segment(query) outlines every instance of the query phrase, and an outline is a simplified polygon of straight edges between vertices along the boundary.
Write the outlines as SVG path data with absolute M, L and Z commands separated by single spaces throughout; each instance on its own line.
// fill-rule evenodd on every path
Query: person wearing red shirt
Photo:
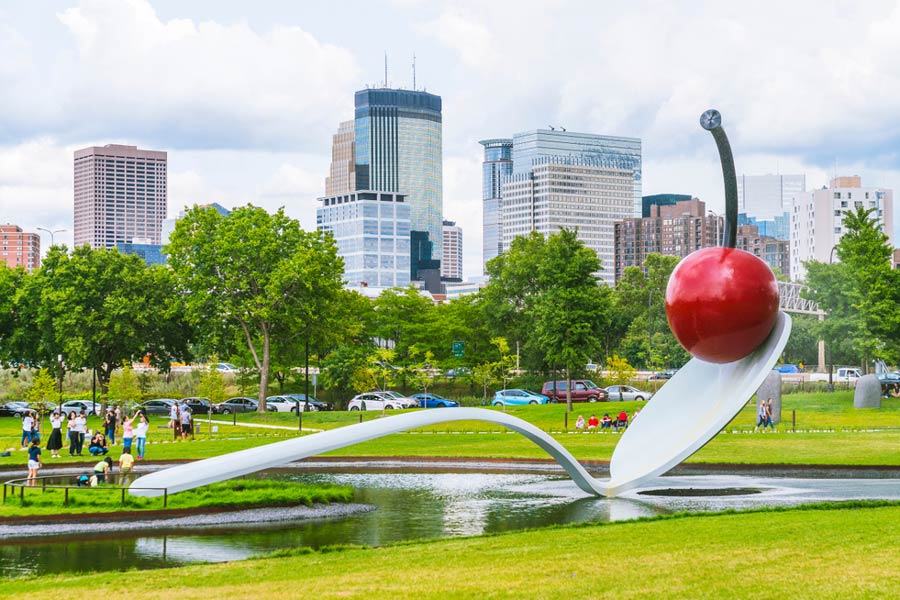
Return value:
M 612 423 L 612 419 L 609 417 L 608 413 L 606 413 L 601 420 L 601 428 L 610 428 Z
M 588 422 L 588 430 L 594 430 L 598 427 L 599 423 L 599 421 L 595 415 L 591 415 L 591 416 Z
M 621 427 L 627 427 L 628 423 L 628 416 L 626 411 L 622 410 L 618 415 L 617 420 L 615 424 L 616 428 Z

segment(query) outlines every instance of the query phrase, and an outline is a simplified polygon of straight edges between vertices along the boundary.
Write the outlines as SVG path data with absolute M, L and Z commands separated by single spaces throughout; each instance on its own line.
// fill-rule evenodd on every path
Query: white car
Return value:
M 93 407 L 91 402 L 75 400 L 73 401 L 68 401 L 59 406 L 58 411 L 68 417 L 68 414 L 74 412 L 76 415 L 82 412 L 87 416 L 99 414 L 100 403 L 96 403 Z
M 418 401 L 412 398 L 407 398 L 396 392 L 386 391 L 388 392 L 375 391 L 356 395 L 350 402 L 347 409 L 351 411 L 366 410 L 389 410 L 411 408 L 418 407 Z
M 230 363 L 216 363 L 215 367 L 219 372 L 224 373 L 238 373 L 240 369 L 236 366 Z
M 266 400 L 267 407 L 274 407 L 277 412 L 292 412 L 296 413 L 298 404 L 297 399 L 287 395 L 279 395 L 277 396 L 269 396 Z M 306 408 L 307 404 L 303 402 L 299 402 L 299 409 L 302 413 Z M 317 411 L 317 408 L 313 405 L 309 403 L 309 412 Z
M 653 392 L 642 391 L 627 385 L 615 385 L 607 387 L 609 401 L 618 401 L 622 400 L 627 401 L 643 401 L 648 400 L 653 396 Z

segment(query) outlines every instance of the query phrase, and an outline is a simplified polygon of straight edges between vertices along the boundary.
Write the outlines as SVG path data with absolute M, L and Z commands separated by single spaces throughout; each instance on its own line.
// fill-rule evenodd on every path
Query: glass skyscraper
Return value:
M 402 193 L 410 210 L 411 230 L 426 233 L 431 244 L 431 259 L 439 262 L 442 255 L 442 104 L 440 96 L 419 91 L 384 89 L 366 89 L 355 93 L 355 189 Z M 418 267 L 429 268 L 435 265 L 424 259 L 410 266 L 412 277 L 419 279 Z
M 513 140 L 506 138 L 483 140 L 479 142 L 484 148 L 484 158 L 482 176 L 483 222 L 483 265 L 502 252 L 502 228 L 500 220 L 500 203 L 502 182 L 512 174 L 513 168 L 512 156 Z
M 737 184 L 739 212 L 745 215 L 738 224 L 751 224 L 759 227 L 760 235 L 772 237 L 782 240 L 788 240 L 790 235 L 790 218 L 794 197 L 805 191 L 805 174 L 770 174 L 768 175 L 742 175 L 737 178 Z

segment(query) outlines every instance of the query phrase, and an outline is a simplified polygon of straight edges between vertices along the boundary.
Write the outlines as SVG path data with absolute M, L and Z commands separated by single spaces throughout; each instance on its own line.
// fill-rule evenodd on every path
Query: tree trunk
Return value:
M 268 327 L 266 325 L 263 329 L 263 341 L 262 362 L 260 376 L 260 385 L 258 403 L 258 412 L 266 413 L 267 409 L 266 404 L 266 399 L 268 392 L 268 388 L 270 361 L 270 339 Z
M 567 412 L 572 412 L 573 408 L 572 404 L 571 389 L 571 385 L 570 370 L 568 366 L 565 368 L 566 382 L 566 394 Z

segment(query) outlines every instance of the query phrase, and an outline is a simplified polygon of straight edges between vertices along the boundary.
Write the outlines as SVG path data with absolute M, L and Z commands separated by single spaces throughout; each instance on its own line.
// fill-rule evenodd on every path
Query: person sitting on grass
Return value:
M 98 432 L 92 438 L 89 445 L 89 452 L 92 456 L 105 455 L 109 452 L 106 439 L 103 434 Z
M 609 415 L 608 413 L 605 413 L 600 421 L 600 427 L 603 428 L 611 428 L 612 424 L 612 420 Z
M 620 427 L 627 428 L 628 424 L 628 416 L 626 411 L 622 410 L 619 414 L 614 424 L 614 428 L 617 429 Z
M 578 415 L 575 425 L 576 431 L 583 432 L 585 428 L 585 421 L 582 415 Z
M 96 477 L 98 483 L 103 483 L 106 481 L 106 477 L 110 474 L 113 461 L 108 455 L 102 460 L 100 461 L 94 466 L 93 473 Z
M 596 430 L 600 423 L 596 416 L 592 414 L 589 419 L 588 422 L 588 430 L 591 431 Z

